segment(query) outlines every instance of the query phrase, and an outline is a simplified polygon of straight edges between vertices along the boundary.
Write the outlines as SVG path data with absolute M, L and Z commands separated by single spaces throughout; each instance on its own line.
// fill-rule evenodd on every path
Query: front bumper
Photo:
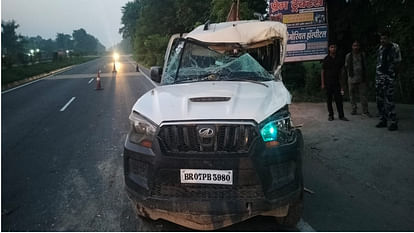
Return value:
M 257 215 L 265 215 L 282 217 L 287 215 L 289 204 L 300 199 L 303 191 L 302 164 L 303 138 L 300 130 L 296 130 L 296 137 L 292 143 L 272 148 L 267 148 L 260 142 L 256 143 L 250 153 L 238 156 L 229 156 L 217 154 L 210 156 L 201 156 L 197 155 L 182 157 L 166 156 L 162 151 L 156 140 L 151 149 L 141 147 L 126 141 L 124 152 L 124 171 L 126 188 L 128 195 L 135 205 L 138 214 L 154 219 L 162 218 L 190 228 L 201 230 L 213 230 L 233 224 Z M 191 184 L 180 184 L 180 169 L 206 169 L 233 170 L 233 185 Z

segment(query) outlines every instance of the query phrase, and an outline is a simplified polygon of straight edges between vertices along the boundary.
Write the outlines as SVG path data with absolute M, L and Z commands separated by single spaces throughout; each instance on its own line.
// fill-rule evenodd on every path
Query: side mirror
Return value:
M 161 80 L 162 68 L 158 66 L 153 66 L 152 68 L 151 66 L 150 72 L 150 76 L 151 80 L 153 80 L 155 82 L 160 83 Z

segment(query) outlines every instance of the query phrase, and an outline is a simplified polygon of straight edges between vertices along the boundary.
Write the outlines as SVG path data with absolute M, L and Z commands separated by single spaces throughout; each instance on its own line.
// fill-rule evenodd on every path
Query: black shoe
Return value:
M 366 112 L 361 115 L 369 118 L 370 118 L 373 116 L 368 112 Z
M 385 121 L 381 121 L 375 126 L 378 128 L 382 128 L 387 127 L 387 122 Z
M 329 116 L 328 119 L 328 121 L 333 121 L 334 119 L 334 117 L 333 116 Z
M 389 131 L 393 131 L 398 130 L 398 126 L 397 123 L 391 123 L 389 127 L 388 128 Z
M 339 119 L 343 121 L 350 121 L 345 117 L 340 117 Z
M 357 111 L 356 110 L 352 110 L 351 115 L 357 115 Z

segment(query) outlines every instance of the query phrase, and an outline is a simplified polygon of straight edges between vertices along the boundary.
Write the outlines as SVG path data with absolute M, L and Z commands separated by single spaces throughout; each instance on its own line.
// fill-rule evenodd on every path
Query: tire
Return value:
M 145 215 L 145 214 L 140 211 L 135 203 L 133 203 L 132 207 L 134 208 L 136 216 L 137 221 L 136 224 L 136 231 L 143 232 L 154 231 L 158 231 L 155 225 L 155 221 L 146 216 Z
M 155 221 L 149 218 L 142 216 L 137 215 L 137 220 L 136 230 L 142 232 L 146 232 L 150 231 L 154 232 L 155 231 L 159 231 L 156 226 Z
M 290 204 L 289 208 L 288 213 L 285 217 L 276 217 L 276 222 L 280 225 L 286 226 L 289 227 L 296 227 L 296 226 L 300 219 L 302 215 L 303 209 L 303 199 L 301 199 L 297 201 L 291 204 Z
M 288 214 L 284 217 L 276 217 L 276 222 L 281 225 L 288 227 L 296 227 L 297 224 L 301 218 L 303 211 L 304 206 L 303 202 L 304 196 L 304 186 L 303 182 L 302 163 L 302 157 L 301 155 L 298 162 L 300 170 L 299 171 L 297 175 L 299 177 L 300 187 L 301 189 L 299 198 L 291 203 L 288 210 Z M 298 135 L 299 137 L 301 154 L 303 154 L 303 138 L 302 134 L 300 130 L 297 130 Z

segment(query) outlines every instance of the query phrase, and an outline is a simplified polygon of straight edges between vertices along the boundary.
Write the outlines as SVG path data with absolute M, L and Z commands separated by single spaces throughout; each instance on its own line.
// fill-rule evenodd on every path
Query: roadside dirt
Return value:
M 335 121 L 328 121 L 328 115 L 325 103 L 294 103 L 290 107 L 294 122 L 298 125 L 303 124 L 302 131 L 304 135 L 305 145 L 304 172 L 306 186 L 316 194 L 307 194 L 305 200 L 305 212 L 304 219 L 319 231 L 411 231 L 414 226 L 412 219 L 414 215 L 414 179 L 412 167 L 414 163 L 414 105 L 406 105 L 398 104 L 396 109 L 399 120 L 399 130 L 392 132 L 385 128 L 376 128 L 375 125 L 380 121 L 376 116 L 376 103 L 369 103 L 369 109 L 373 117 L 369 118 L 360 115 L 350 116 L 350 103 L 345 103 L 345 115 L 351 121 L 347 122 L 337 120 L 337 113 Z

